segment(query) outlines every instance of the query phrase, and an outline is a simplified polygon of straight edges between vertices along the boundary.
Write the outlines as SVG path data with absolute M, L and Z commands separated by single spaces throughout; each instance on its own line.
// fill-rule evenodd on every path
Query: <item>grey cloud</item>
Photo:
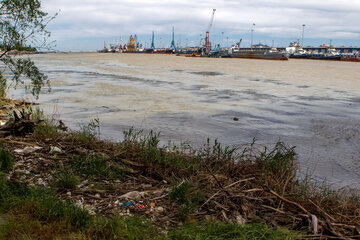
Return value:
M 345 1 L 335 0 L 302 0 L 296 1 L 274 0 L 242 0 L 238 1 L 232 0 L 175 0 L 171 1 L 163 0 L 101 0 L 47 0 L 43 2 L 44 10 L 53 14 L 61 9 L 59 16 L 51 23 L 50 28 L 55 38 L 70 40 L 77 37 L 96 37 L 127 36 L 134 33 L 148 35 L 154 30 L 159 34 L 169 34 L 171 26 L 175 25 L 177 34 L 192 36 L 205 33 L 213 7 L 217 9 L 213 32 L 223 32 L 240 35 L 248 34 L 252 26 L 252 23 L 256 23 L 256 33 L 269 38 L 276 36 L 283 37 L 296 38 L 300 36 L 301 24 L 306 24 L 306 36 L 310 38 L 343 38 L 359 42 L 360 0 L 349 0 Z

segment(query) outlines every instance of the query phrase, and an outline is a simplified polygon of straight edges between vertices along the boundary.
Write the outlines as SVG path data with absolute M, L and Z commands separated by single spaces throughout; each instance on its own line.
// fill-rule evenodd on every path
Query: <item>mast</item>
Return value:
M 172 35 L 171 48 L 176 50 L 176 47 L 174 37 L 174 27 L 172 27 Z
M 152 31 L 152 36 L 151 49 L 155 49 L 154 40 L 154 31 Z

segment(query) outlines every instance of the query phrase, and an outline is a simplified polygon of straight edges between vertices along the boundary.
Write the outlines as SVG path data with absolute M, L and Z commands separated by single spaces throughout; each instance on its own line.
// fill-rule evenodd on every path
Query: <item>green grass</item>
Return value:
M 266 227 L 268 226 L 257 224 L 247 224 L 243 225 L 231 224 L 220 222 L 208 222 L 206 223 L 194 223 L 185 225 L 168 233 L 168 235 L 162 239 L 183 240 L 201 240 L 205 239 L 210 240 L 225 240 L 229 239 L 244 240 L 285 240 L 298 239 L 297 234 L 283 229 L 276 230 Z
M 0 171 L 7 172 L 11 171 L 15 162 L 11 152 L 9 150 L 5 149 L 0 149 Z
M 99 119 L 93 119 L 87 124 L 81 124 L 80 127 L 80 131 L 74 132 L 72 134 L 73 138 L 80 142 L 81 144 L 86 145 L 90 145 L 95 143 L 97 141 L 94 141 L 100 138 L 100 124 Z
M 64 189 L 75 189 L 79 183 L 79 179 L 78 177 L 73 175 L 74 174 L 66 173 L 62 173 L 54 183 L 53 185 L 57 188 Z
M 113 239 L 140 239 L 147 240 L 158 239 L 163 235 L 160 228 L 155 226 L 152 222 L 144 218 L 138 217 L 126 217 L 128 218 L 120 217 L 115 217 L 111 219 L 98 218 L 94 221 L 92 227 L 87 230 L 86 235 L 94 240 Z
M 104 178 L 108 179 L 123 178 L 127 173 L 126 169 L 118 166 L 110 160 L 103 157 L 98 156 L 94 155 L 89 155 L 85 156 L 75 156 L 72 161 L 72 165 L 75 170 L 86 177 L 90 177 L 96 179 Z
M 178 216 L 181 221 L 185 221 L 196 209 L 203 198 L 203 195 L 197 187 L 190 181 L 186 180 L 171 188 L 169 194 L 170 200 L 175 201 L 179 207 L 178 208 Z
M 72 203 L 60 201 L 55 197 L 53 192 L 48 189 L 40 187 L 28 187 L 10 182 L 2 178 L 0 180 L 0 213 L 6 215 L 9 219 L 0 229 L 0 239 L 21 239 L 23 235 L 31 239 L 52 239 L 49 237 L 58 234 L 60 235 L 83 230 L 91 224 L 91 217 L 88 212 L 73 205 Z
M 45 119 L 44 121 L 36 125 L 35 129 L 34 130 L 34 135 L 36 138 L 45 139 L 54 139 L 60 136 L 60 133 L 58 128 L 52 121 Z

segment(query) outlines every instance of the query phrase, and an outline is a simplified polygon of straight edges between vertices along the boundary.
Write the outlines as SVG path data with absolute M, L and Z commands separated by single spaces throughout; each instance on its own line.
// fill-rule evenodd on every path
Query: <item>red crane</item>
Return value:
M 205 42 L 206 52 L 210 52 L 211 48 L 210 39 L 209 40 L 210 32 L 210 31 L 212 27 L 215 13 L 216 9 L 213 9 L 213 11 L 212 15 L 210 19 L 208 30 L 206 31 L 206 35 Z

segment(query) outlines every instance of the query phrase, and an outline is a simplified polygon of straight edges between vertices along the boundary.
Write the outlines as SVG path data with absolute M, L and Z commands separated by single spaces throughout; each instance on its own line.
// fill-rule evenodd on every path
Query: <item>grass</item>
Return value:
M 74 169 L 78 172 L 86 177 L 97 179 L 104 179 L 104 178 L 108 179 L 123 178 L 127 172 L 125 168 L 122 168 L 117 165 L 109 160 L 103 157 L 89 154 L 91 155 L 81 156 L 79 155 L 74 157 L 71 164 Z
M 64 189 L 75 189 L 79 183 L 79 179 L 78 177 L 73 175 L 74 174 L 66 173 L 62 173 L 54 183 L 53 185 L 57 188 Z
M 197 208 L 199 204 L 202 200 L 204 198 L 202 193 L 201 192 L 191 181 L 187 180 L 180 182 L 180 184 L 176 185 L 170 189 L 169 194 L 170 199 L 171 201 L 175 201 L 178 206 L 178 218 L 182 221 L 183 221 L 187 220 L 190 216 Z
M 56 126 L 54 121 L 52 120 L 45 119 L 45 120 L 38 124 L 36 126 L 34 130 L 34 136 L 38 139 L 42 140 L 42 139 L 46 140 L 47 139 L 54 139 L 58 138 L 61 134 L 59 128 Z
M 275 230 L 261 224 L 246 224 L 244 225 L 230 224 L 222 222 L 207 222 L 203 223 L 194 223 L 185 225 L 168 233 L 168 235 L 163 239 L 182 240 L 198 240 L 202 239 L 221 240 L 233 239 L 240 240 L 285 240 L 298 239 L 296 233 L 290 231 L 285 229 L 281 229 Z
M 10 151 L 6 149 L 1 148 L 0 151 L 0 171 L 7 172 L 8 172 L 12 169 L 15 162 L 13 157 Z
M 120 217 L 106 218 L 98 216 L 90 216 L 86 211 L 75 206 L 69 202 L 59 201 L 51 190 L 41 187 L 27 187 L 12 183 L 2 178 L 0 178 L 0 216 L 7 216 L 7 221 L 0 226 L 0 239 L 91 239 L 95 240 L 99 239 L 156 239 L 160 240 L 175 239 L 252 239 L 294 239 L 295 233 L 288 231 L 271 229 L 263 225 L 253 224 L 243 226 L 218 222 L 211 222 L 191 224 L 186 224 L 179 227 L 173 228 L 166 232 L 147 219 L 140 217 Z M 182 201 L 185 199 L 180 199 L 177 201 Z
M 1 214 L 5 214 L 9 219 L 0 229 L 0 239 L 17 239 L 25 237 L 32 239 L 51 239 L 51 236 L 67 234 L 71 232 L 76 232 L 86 228 L 91 222 L 91 217 L 86 211 L 79 208 L 68 202 L 59 201 L 51 190 L 40 187 L 28 187 L 10 182 L 2 178 L 0 180 L 0 210 Z

